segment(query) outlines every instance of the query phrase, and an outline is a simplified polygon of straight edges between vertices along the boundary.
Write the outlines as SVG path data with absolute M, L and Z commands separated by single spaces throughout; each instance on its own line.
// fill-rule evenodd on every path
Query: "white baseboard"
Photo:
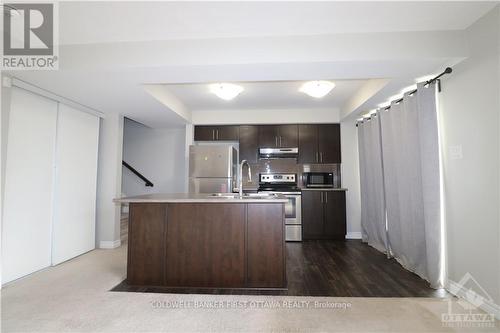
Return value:
M 479 298 L 483 300 L 482 306 L 478 307 L 487 313 L 492 314 L 500 321 L 500 306 L 496 304 L 490 300 L 486 299 L 480 295 L 471 290 L 464 288 L 458 283 L 454 281 L 448 279 L 444 288 L 452 294 L 458 297 L 466 300 L 472 302 L 472 299 L 477 299 Z
M 118 248 L 121 244 L 121 240 L 117 240 L 113 241 L 100 241 L 99 246 L 100 249 L 111 249 Z
M 362 239 L 362 235 L 361 232 L 347 232 L 346 239 Z

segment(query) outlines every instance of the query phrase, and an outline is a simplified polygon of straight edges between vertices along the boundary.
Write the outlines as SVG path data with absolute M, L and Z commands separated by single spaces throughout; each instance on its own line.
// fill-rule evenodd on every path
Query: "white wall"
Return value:
M 361 215 L 359 162 L 357 129 L 355 125 L 355 120 L 348 120 L 341 122 L 341 143 L 342 163 L 341 167 L 342 187 L 349 189 L 346 193 L 347 236 L 349 238 L 361 238 Z
M 130 196 L 151 193 L 177 193 L 185 191 L 185 181 L 186 176 L 185 161 L 185 129 L 152 129 L 141 124 L 125 118 L 124 128 L 123 147 L 123 159 L 147 178 L 154 184 L 154 187 L 146 187 L 144 182 L 125 167 L 122 171 L 122 191 L 125 195 Z
M 499 55 L 500 39 L 500 15 L 499 6 L 466 30 L 466 38 L 470 48 L 470 57 L 453 68 L 453 73 L 443 79 L 443 92 L 439 95 L 440 103 L 440 119 L 442 131 L 445 201 L 448 267 L 448 275 L 450 280 L 457 282 L 468 272 L 472 274 L 478 282 L 494 299 L 496 304 L 500 304 L 500 139 L 500 78 Z M 463 157 L 452 155 L 451 150 L 461 146 Z
M 100 248 L 114 248 L 120 246 L 120 218 L 121 216 L 120 205 L 114 204 L 112 200 L 121 196 L 121 187 L 122 169 L 121 165 L 122 159 L 123 129 L 123 116 L 115 113 L 108 113 L 105 118 L 101 119 L 99 134 L 98 178 L 97 181 L 97 223 L 96 242 Z
M 209 110 L 192 112 L 192 116 L 193 124 L 279 124 L 290 123 L 288 124 L 301 123 L 339 123 L 339 109 L 257 109 L 255 110 Z

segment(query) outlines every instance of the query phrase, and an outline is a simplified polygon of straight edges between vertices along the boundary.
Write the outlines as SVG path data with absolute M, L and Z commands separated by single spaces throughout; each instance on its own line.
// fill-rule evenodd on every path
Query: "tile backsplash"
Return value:
M 249 189 L 259 187 L 259 174 L 264 173 L 293 173 L 297 174 L 298 180 L 298 186 L 302 188 L 302 173 L 307 172 L 332 172 L 334 175 L 334 181 L 335 187 L 341 187 L 341 179 L 340 164 L 298 164 L 296 159 L 261 159 L 256 163 L 250 164 L 252 173 L 252 182 L 248 182 L 248 179 L 246 169 L 243 173 L 243 187 Z

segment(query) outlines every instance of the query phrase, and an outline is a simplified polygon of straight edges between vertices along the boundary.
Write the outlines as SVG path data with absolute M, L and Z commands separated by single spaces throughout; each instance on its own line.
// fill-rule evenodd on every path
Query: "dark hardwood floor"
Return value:
M 131 292 L 174 293 L 182 293 L 256 295 L 322 296 L 347 297 L 452 297 L 447 291 L 431 289 L 426 281 L 415 274 L 406 270 L 393 259 L 387 259 L 385 255 L 358 240 L 349 240 L 345 241 L 307 241 L 300 243 L 287 243 L 286 248 L 288 289 L 270 289 L 262 290 L 240 289 L 180 288 L 144 287 L 129 286 L 125 280 L 110 291 Z

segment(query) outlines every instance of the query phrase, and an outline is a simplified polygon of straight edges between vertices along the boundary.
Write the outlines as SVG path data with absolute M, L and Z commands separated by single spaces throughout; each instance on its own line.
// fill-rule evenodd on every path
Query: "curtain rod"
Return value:
M 444 71 L 435 77 L 425 82 L 425 85 L 428 85 L 433 83 L 437 81 L 438 85 L 438 92 L 441 92 L 440 77 L 441 77 L 446 74 L 452 73 L 452 69 L 451 67 L 447 67 Z M 417 92 L 417 89 L 414 89 L 407 94 L 412 95 Z M 399 103 L 404 99 L 402 98 L 399 99 L 394 101 L 395 104 Z M 390 108 L 390 104 L 388 107 L 384 108 L 386 110 Z
M 453 71 L 451 67 L 446 67 L 444 71 L 435 77 L 426 81 L 424 85 L 428 85 L 433 83 L 437 81 L 438 85 L 438 92 L 441 92 L 441 88 L 440 79 L 443 75 L 452 73 L 452 71 Z M 404 100 L 401 98 L 399 99 L 391 102 L 392 105 L 392 103 L 399 103 Z M 407 94 L 412 95 L 417 92 L 417 89 L 414 89 Z M 391 105 L 390 104 L 389 106 L 381 109 L 386 110 L 391 109 Z M 368 120 L 372 118 L 371 117 L 366 119 Z M 358 127 L 358 124 L 356 124 L 356 127 Z

